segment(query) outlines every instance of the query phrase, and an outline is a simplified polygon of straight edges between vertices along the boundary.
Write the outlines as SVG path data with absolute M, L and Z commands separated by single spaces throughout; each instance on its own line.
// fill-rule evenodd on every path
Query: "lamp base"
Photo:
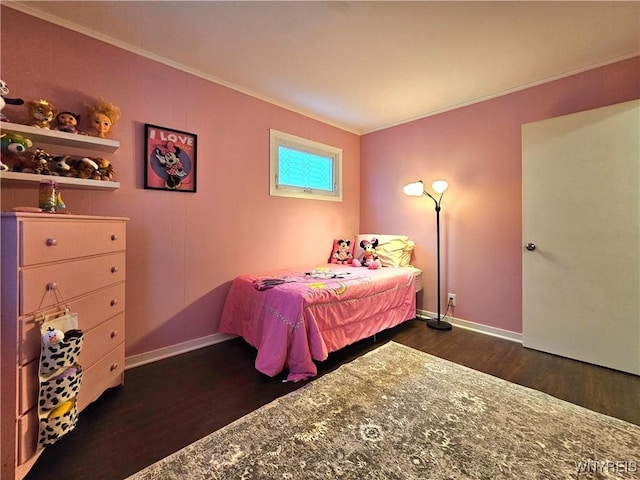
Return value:
M 440 330 L 452 330 L 452 326 L 451 323 L 444 321 L 436 319 L 428 319 L 426 323 L 427 323 L 427 326 L 433 329 Z

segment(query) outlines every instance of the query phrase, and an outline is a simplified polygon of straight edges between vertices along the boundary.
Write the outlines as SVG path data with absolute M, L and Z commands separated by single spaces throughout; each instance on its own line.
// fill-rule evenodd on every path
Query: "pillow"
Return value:
M 329 259 L 329 263 L 340 264 L 351 264 L 353 257 L 353 246 L 351 240 L 334 239 L 332 251 Z
M 360 241 L 365 240 L 370 241 L 374 238 L 378 239 L 378 245 L 376 248 L 376 252 L 383 267 L 402 267 L 409 266 L 411 261 L 411 254 L 415 246 L 414 242 L 410 240 L 407 236 L 398 235 L 376 234 L 360 234 L 355 236 L 353 257 L 359 259 L 363 256 L 364 251 L 360 245 Z

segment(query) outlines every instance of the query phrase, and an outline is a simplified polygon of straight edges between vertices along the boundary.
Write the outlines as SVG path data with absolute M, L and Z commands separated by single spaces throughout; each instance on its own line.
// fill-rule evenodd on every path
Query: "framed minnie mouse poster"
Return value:
M 185 192 L 196 192 L 196 169 L 197 135 L 190 133 L 149 124 L 145 124 L 145 189 L 152 189 Z

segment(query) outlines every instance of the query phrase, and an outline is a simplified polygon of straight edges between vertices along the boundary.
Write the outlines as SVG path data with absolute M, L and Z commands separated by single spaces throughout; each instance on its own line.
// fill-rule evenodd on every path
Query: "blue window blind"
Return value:
M 269 155 L 270 167 L 269 194 L 273 196 L 342 202 L 342 149 L 290 134 L 271 129 L 269 134 L 270 151 Z
M 278 148 L 279 162 L 278 169 L 278 185 L 284 185 L 316 190 L 333 191 L 334 181 L 333 175 L 334 165 L 334 157 L 324 156 L 280 145 Z

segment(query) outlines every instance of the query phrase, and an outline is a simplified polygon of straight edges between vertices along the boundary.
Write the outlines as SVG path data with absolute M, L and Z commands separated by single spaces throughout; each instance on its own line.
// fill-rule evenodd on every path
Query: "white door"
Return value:
M 536 244 L 531 250 L 523 249 L 523 346 L 640 375 L 640 100 L 615 105 L 523 125 L 523 244 Z

